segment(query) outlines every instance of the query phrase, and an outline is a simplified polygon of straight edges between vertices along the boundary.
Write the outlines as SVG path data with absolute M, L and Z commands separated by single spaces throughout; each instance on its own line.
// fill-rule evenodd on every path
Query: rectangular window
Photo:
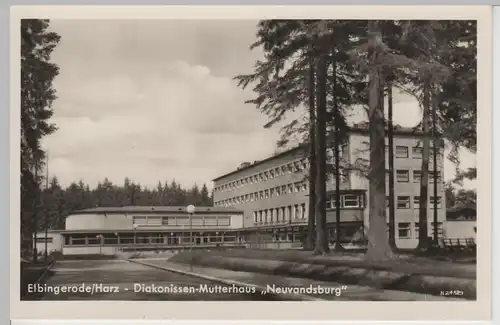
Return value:
M 302 191 L 307 191 L 308 189 L 308 182 L 304 181 L 302 184 Z
M 397 170 L 396 172 L 396 176 L 397 182 L 409 182 L 409 170 Z
M 135 217 L 134 215 L 133 220 L 133 224 L 135 224 L 139 226 L 143 226 L 147 224 L 147 217 Z
M 397 199 L 397 208 L 400 209 L 409 209 L 410 207 L 410 197 L 408 196 L 398 196 Z
M 300 191 L 300 187 L 301 187 L 299 182 L 298 182 L 294 184 L 294 192 L 298 192 Z
M 301 205 L 301 215 L 302 219 L 305 219 L 306 217 L 306 205 L 307 204 L 303 203 Z
M 295 205 L 295 218 L 298 219 L 302 218 L 301 213 L 301 209 L 299 205 Z
M 441 173 L 439 171 L 435 172 L 433 171 L 429 171 L 429 178 L 430 182 L 434 182 L 434 177 L 435 177 L 437 182 L 440 182 L 441 178 Z
M 206 217 L 203 217 L 203 225 L 208 226 L 217 226 L 217 217 L 208 216 L 204 216 Z M 254 214 L 254 220 L 258 219 L 257 218 L 255 211 Z
M 277 196 L 280 196 L 281 194 L 281 188 L 280 187 L 276 187 L 275 190 Z
M 265 200 L 266 199 L 270 198 L 269 197 L 269 190 L 265 190 L 264 193 Z
M 406 239 L 411 238 L 411 223 L 407 222 L 402 222 L 398 223 L 398 237 L 401 239 Z
M 275 189 L 273 188 L 274 189 L 270 189 L 270 197 L 273 197 L 275 193 Z
M 269 173 L 269 178 L 272 179 L 276 176 L 275 175 L 274 170 L 270 170 Z
M 294 172 L 299 172 L 301 169 L 301 165 L 299 161 L 295 161 L 294 164 Z
M 358 208 L 360 207 L 360 203 L 359 196 L 355 195 L 345 195 L 342 197 L 343 201 L 343 207 L 346 208 Z
M 51 237 L 37 237 L 36 240 L 37 243 L 52 243 L 53 238 Z
M 84 235 L 80 235 L 74 234 L 76 235 L 71 235 L 71 245 L 86 245 L 86 236 Z
M 443 237 L 444 231 L 443 224 L 442 222 L 438 222 L 437 225 L 437 229 L 438 237 Z M 432 235 L 434 235 L 435 224 L 436 223 L 432 222 Z
M 415 183 L 419 183 L 421 182 L 422 172 L 419 170 L 413 170 L 413 182 Z
M 230 224 L 230 217 L 220 217 L 220 215 L 217 219 L 217 222 L 218 226 L 229 226 Z
M 266 171 L 264 173 L 264 181 L 267 181 L 269 178 L 269 173 L 270 172 Z
M 282 195 L 286 194 L 287 190 L 287 186 L 286 185 L 282 185 L 281 188 L 281 193 Z
M 412 148 L 412 158 L 417 159 L 422 159 L 423 149 L 424 148 L 420 147 L 417 146 Z
M 406 146 L 396 146 L 395 151 L 395 157 L 398 158 L 408 158 L 408 147 Z
M 329 199 L 326 202 L 326 209 L 336 209 L 336 205 L 335 196 L 333 195 L 327 198 Z
M 161 226 L 162 224 L 162 218 L 160 217 L 156 217 L 157 216 L 153 217 L 148 217 L 147 221 L 147 225 L 150 226 Z
M 429 206 L 432 210 L 434 207 L 434 196 L 431 196 L 429 199 Z M 441 197 L 437 197 L 437 207 L 438 209 L 441 208 Z
M 413 203 L 413 208 L 415 209 L 419 209 L 420 207 L 420 196 L 414 196 Z
M 259 194 L 259 198 L 260 200 L 264 199 L 264 191 L 260 191 Z
M 289 194 L 293 193 L 293 184 L 288 184 L 288 192 Z
M 88 239 L 88 245 L 99 245 L 103 244 L 101 237 L 97 237 L 100 235 L 95 235 L 97 236 L 89 236 Z

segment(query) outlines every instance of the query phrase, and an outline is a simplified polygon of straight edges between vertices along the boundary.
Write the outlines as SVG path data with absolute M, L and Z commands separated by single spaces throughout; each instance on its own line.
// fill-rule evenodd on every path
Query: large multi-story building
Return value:
M 299 242 L 304 236 L 308 221 L 308 162 L 306 149 L 302 147 L 297 147 L 279 154 L 253 163 L 243 163 L 238 169 L 214 179 L 214 206 L 219 207 L 234 207 L 244 212 L 243 225 L 248 241 L 255 241 L 255 236 L 272 238 L 284 246 Z M 414 248 L 418 242 L 418 220 L 420 183 L 422 160 L 422 134 L 414 130 L 398 127 L 394 132 L 394 166 L 396 237 L 396 242 L 399 248 Z M 345 242 L 351 242 L 364 237 L 369 226 L 368 194 L 369 182 L 365 174 L 369 159 L 369 140 L 367 128 L 363 126 L 354 126 L 350 130 L 345 143 L 341 148 L 341 162 L 343 173 L 340 186 L 341 208 L 341 235 Z M 429 235 L 433 234 L 433 201 L 437 199 L 438 215 L 438 234 L 443 237 L 443 223 L 446 218 L 445 212 L 443 170 L 443 153 L 441 149 L 437 158 L 437 171 L 433 171 L 433 160 L 430 158 L 429 197 L 428 205 Z M 332 239 L 335 229 L 335 179 L 329 179 L 327 185 L 328 196 L 327 205 L 327 223 Z M 434 177 L 438 177 L 436 199 L 433 194 Z M 386 181 L 387 194 L 389 176 Z M 386 194 L 387 207 L 389 201 Z M 388 170 L 388 158 L 386 164 Z

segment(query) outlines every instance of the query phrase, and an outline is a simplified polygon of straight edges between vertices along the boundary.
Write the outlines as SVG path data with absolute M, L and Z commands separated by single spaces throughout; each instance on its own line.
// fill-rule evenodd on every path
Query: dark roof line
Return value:
M 302 144 L 300 145 L 282 152 L 276 155 L 273 155 L 261 160 L 255 162 L 248 165 L 244 167 L 239 168 L 216 178 L 212 179 L 213 182 L 217 181 L 228 176 L 230 176 L 239 172 L 261 164 L 268 161 L 281 157 L 290 153 L 298 150 L 307 148 L 307 144 Z M 393 134 L 395 135 L 414 136 L 423 136 L 423 132 L 417 128 L 402 127 L 395 124 Z M 352 133 L 363 134 L 367 134 L 369 131 L 369 123 L 358 123 L 360 124 L 355 124 L 348 129 Z
M 112 213 L 187 213 L 186 207 L 182 206 L 125 206 L 121 207 L 99 207 L 87 209 L 76 211 L 70 214 L 78 214 L 95 213 L 99 214 Z M 196 213 L 213 213 L 236 212 L 242 212 L 242 211 L 232 207 L 217 207 L 197 206 L 195 212 Z

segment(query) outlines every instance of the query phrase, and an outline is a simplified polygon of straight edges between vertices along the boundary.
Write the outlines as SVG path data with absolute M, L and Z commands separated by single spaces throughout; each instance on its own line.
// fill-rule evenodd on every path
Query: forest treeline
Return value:
M 71 184 L 65 188 L 61 187 L 55 176 L 40 193 L 37 212 L 36 223 L 37 229 L 41 231 L 47 229 L 64 229 L 64 221 L 67 216 L 75 211 L 97 207 L 145 206 L 186 206 L 192 204 L 196 206 L 212 206 L 212 198 L 205 183 L 200 187 L 196 184 L 190 188 L 184 188 L 174 180 L 162 182 L 158 182 L 157 188 L 150 188 L 144 187 L 126 178 L 122 185 L 114 184 L 106 178 L 95 187 L 91 188 L 82 181 Z

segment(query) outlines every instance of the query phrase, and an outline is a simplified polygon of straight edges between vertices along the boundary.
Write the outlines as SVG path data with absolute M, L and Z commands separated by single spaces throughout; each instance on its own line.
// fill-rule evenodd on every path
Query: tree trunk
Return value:
M 420 250 L 425 250 L 429 249 L 427 214 L 428 193 L 429 175 L 428 168 L 429 164 L 430 144 L 429 138 L 430 106 L 430 89 L 429 80 L 424 80 L 423 91 L 423 114 L 422 121 L 423 135 L 422 143 L 423 141 L 422 157 L 420 193 L 419 210 L 419 241 L 417 249 Z
M 437 119 L 437 100 L 435 92 L 433 90 L 432 95 L 432 119 L 433 127 L 432 125 L 433 139 L 433 170 L 434 174 L 433 183 L 433 194 L 434 198 L 433 211 L 433 239 L 434 245 L 438 245 L 438 202 L 437 198 L 438 196 L 438 175 L 437 158 L 438 154 Z
M 318 97 L 317 104 L 317 110 L 315 134 L 316 161 L 317 165 L 316 186 L 316 236 L 314 254 L 322 254 L 329 251 L 328 242 L 328 235 L 326 229 L 326 85 L 327 63 L 326 57 L 323 53 L 319 58 L 318 62 L 317 79 L 317 93 Z
M 32 236 L 33 244 L 33 262 L 36 263 L 38 259 L 37 241 L 38 223 L 38 161 L 36 157 L 35 160 L 34 173 L 33 192 L 33 238 Z
M 389 245 L 393 251 L 396 249 L 395 229 L 396 225 L 395 220 L 395 202 L 394 179 L 394 152 L 393 119 L 393 105 L 392 86 L 393 85 L 389 84 L 388 89 L 388 143 L 389 147 L 388 151 L 389 167 Z
M 370 21 L 370 36 L 369 43 L 371 47 L 370 52 L 371 67 L 369 73 L 369 117 L 370 151 L 369 190 L 369 217 L 368 246 L 366 258 L 372 260 L 380 260 L 387 259 L 392 257 L 392 252 L 388 243 L 385 198 L 386 193 L 385 188 L 386 171 L 385 168 L 385 123 L 383 106 L 380 99 L 382 83 L 381 73 L 380 68 L 376 67 L 378 63 L 378 52 L 381 41 L 381 36 L 374 21 Z
M 310 250 L 314 249 L 315 239 L 315 211 L 316 197 L 315 195 L 317 171 L 315 147 L 315 125 L 316 121 L 315 106 L 315 72 L 314 59 L 311 59 L 309 70 L 309 87 L 308 91 L 309 101 L 309 119 L 310 123 L 309 128 L 309 200 L 308 219 L 307 236 L 304 248 Z
M 339 122 L 340 114 L 337 102 L 336 89 L 337 91 L 337 64 L 335 55 L 335 51 L 333 51 L 333 101 L 334 123 L 334 144 L 335 166 L 335 183 L 336 211 L 335 209 L 336 217 L 336 226 L 335 251 L 343 251 L 344 249 L 341 243 L 341 230 L 340 207 L 340 154 L 339 149 L 341 144 L 340 141 L 340 137 Z

